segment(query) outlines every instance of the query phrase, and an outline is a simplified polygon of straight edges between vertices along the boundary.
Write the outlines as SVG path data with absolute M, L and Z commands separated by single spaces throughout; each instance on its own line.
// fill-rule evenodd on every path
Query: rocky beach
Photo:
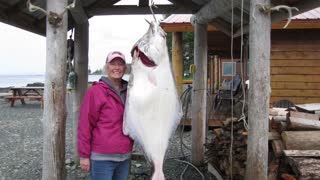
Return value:
M 32 180 L 41 179 L 42 165 L 42 143 L 43 139 L 42 134 L 42 118 L 43 112 L 38 101 L 26 101 L 26 105 L 22 105 L 18 100 L 14 107 L 9 107 L 8 102 L 0 98 L 0 180 Z M 164 166 L 164 172 L 167 180 L 181 179 L 179 178 L 187 165 L 176 160 L 188 160 L 190 152 L 188 149 L 184 148 L 184 153 L 187 159 L 184 159 L 180 149 L 179 129 L 176 133 L 171 139 Z M 82 172 L 79 167 L 74 164 L 71 158 L 72 131 L 71 128 L 72 123 L 69 117 L 66 123 L 66 158 L 67 180 L 84 180 L 89 179 L 89 173 Z M 141 155 L 140 158 L 135 158 L 131 164 L 130 180 L 145 180 L 150 179 L 151 173 L 151 166 Z M 202 180 L 201 176 L 190 165 L 182 177 L 183 180 Z M 190 131 L 183 131 L 183 138 L 186 144 L 190 145 L 191 140 Z M 208 174 L 206 168 L 200 168 L 206 179 L 214 179 L 212 176 Z M 142 154 L 138 146 L 135 146 L 134 153 Z

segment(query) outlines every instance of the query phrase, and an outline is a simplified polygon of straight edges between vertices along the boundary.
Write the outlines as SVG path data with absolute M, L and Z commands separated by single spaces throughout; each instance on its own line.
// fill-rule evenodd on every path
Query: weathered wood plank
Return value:
M 87 11 L 88 15 L 88 16 L 93 17 L 91 16 L 110 15 L 129 15 L 127 14 L 136 15 L 140 15 L 151 14 L 150 9 L 148 6 L 144 7 L 140 7 L 135 5 L 122 5 L 120 6 L 98 7 L 92 8 Z M 189 14 L 193 12 L 189 9 L 181 8 L 175 5 L 157 5 L 158 8 L 154 8 L 153 10 L 155 14 Z
M 320 123 L 319 119 L 315 120 L 306 119 L 293 117 L 290 117 L 289 120 L 288 128 L 291 130 L 320 130 Z
M 266 180 L 268 176 L 268 129 L 269 123 L 268 118 L 269 114 L 270 86 L 270 63 L 271 19 L 269 15 L 258 10 L 259 3 L 270 7 L 270 0 L 250 0 L 250 15 L 249 32 L 250 36 L 249 51 L 250 66 L 249 75 L 250 85 L 249 94 L 248 118 L 250 126 L 248 139 L 246 168 L 245 179 L 260 179 Z
M 65 166 L 65 137 L 66 115 L 66 105 L 65 101 L 66 93 L 66 73 L 67 65 L 66 61 L 67 53 L 67 37 L 68 17 L 68 13 L 64 13 L 61 23 L 57 26 L 51 25 L 47 19 L 46 26 L 46 68 L 44 96 L 43 130 L 43 147 L 42 180 L 64 180 L 66 175 Z M 47 11 L 57 12 L 59 13 L 64 11 L 68 1 L 66 0 L 47 0 Z
M 320 148 L 320 131 L 283 131 L 281 135 L 286 150 L 319 150 Z
M 73 18 L 77 24 L 89 23 L 88 22 L 88 17 L 84 9 L 83 10 L 82 2 L 80 1 L 76 1 L 76 5 L 75 8 L 70 9 L 70 12 Z
M 273 67 L 277 66 L 284 67 L 290 66 L 295 67 L 315 67 L 319 66 L 320 59 L 316 60 L 305 60 L 301 59 L 299 60 L 272 60 L 271 62 L 271 66 Z
M 282 81 L 281 82 L 285 81 L 290 82 L 320 82 L 320 76 L 318 75 L 272 75 L 271 77 L 271 81 L 276 82 Z
M 79 160 L 77 149 L 77 131 L 80 108 L 84 94 L 87 89 L 88 83 L 88 52 L 89 30 L 89 23 L 87 22 L 82 22 L 82 24 L 75 24 L 75 71 L 77 75 L 77 81 L 76 88 L 74 92 L 72 92 L 73 106 L 72 105 L 73 127 L 72 126 L 73 133 L 73 159 L 77 165 Z
M 307 75 L 309 74 L 320 75 L 320 66 L 318 67 L 275 67 L 271 68 L 271 74 L 274 75 L 282 74 L 283 75 Z
M 320 116 L 319 114 L 313 114 L 300 112 L 290 111 L 289 113 L 290 117 L 300 118 L 314 120 L 319 120 Z
M 313 180 L 320 179 L 320 159 L 316 158 L 297 157 L 287 157 L 288 160 L 290 165 L 298 178 L 302 180 Z
M 298 97 L 302 96 L 307 97 L 320 97 L 320 91 L 318 90 L 294 90 L 278 89 L 273 89 L 272 92 L 272 96 L 276 96 L 289 97 Z
M 206 110 L 207 102 L 206 104 L 207 94 L 207 67 L 207 24 L 199 24 L 197 21 L 195 24 L 195 33 L 194 38 L 195 36 L 194 49 L 194 57 L 195 71 L 193 84 L 192 103 L 192 134 L 191 132 L 192 142 L 191 159 L 193 164 L 200 165 L 204 163 L 204 153 L 205 149 L 204 146 L 205 142 L 206 120 Z
M 291 59 L 292 60 L 305 60 L 310 59 L 308 60 L 320 59 L 320 52 L 306 51 L 288 51 L 284 49 L 282 52 L 271 52 L 271 58 L 272 60 L 276 60 L 280 59 L 287 60 Z
M 320 157 L 320 150 L 284 150 L 284 154 L 287 156 L 298 157 Z
M 297 90 L 301 89 L 316 90 L 320 90 L 320 83 L 316 83 L 300 82 L 271 82 L 271 86 L 273 90 L 276 89 L 288 89 Z

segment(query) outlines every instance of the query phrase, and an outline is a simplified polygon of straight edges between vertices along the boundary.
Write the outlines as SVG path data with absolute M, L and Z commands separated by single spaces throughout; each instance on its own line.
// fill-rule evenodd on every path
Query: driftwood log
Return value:
M 290 117 L 289 120 L 288 128 L 292 130 L 320 130 L 320 121 L 318 120 L 305 119 L 303 118 Z
M 285 131 L 281 134 L 283 142 L 285 149 L 290 150 L 319 150 L 320 148 L 320 131 Z
M 296 157 L 287 157 L 287 160 L 296 176 L 301 180 L 316 180 L 320 179 L 320 159 L 309 157 L 310 158 Z

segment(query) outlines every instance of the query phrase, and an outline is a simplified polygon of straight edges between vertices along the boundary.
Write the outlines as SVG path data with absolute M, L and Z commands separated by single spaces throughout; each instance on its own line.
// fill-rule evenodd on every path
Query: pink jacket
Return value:
M 128 153 L 132 151 L 133 141 L 129 137 L 124 135 L 122 131 L 123 118 L 124 108 L 124 104 L 121 100 L 119 96 L 106 83 L 99 81 L 101 82 L 94 82 L 93 86 L 86 92 L 81 106 L 78 127 L 78 153 L 81 158 L 90 158 L 91 152 L 102 154 L 124 154 Z

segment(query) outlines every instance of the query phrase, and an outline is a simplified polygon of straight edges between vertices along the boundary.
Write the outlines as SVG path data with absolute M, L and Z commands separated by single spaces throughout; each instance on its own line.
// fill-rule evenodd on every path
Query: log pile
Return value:
M 305 179 L 320 179 L 320 115 L 313 112 L 306 111 L 302 112 L 301 108 L 291 108 L 287 109 L 281 108 L 270 108 L 269 125 L 269 160 L 268 179 L 273 180 L 282 179 L 286 180 Z M 210 143 L 206 144 L 206 155 L 208 163 L 216 169 L 224 179 L 230 179 L 231 173 L 230 155 L 231 135 L 231 119 L 227 119 L 222 127 L 214 129 L 212 132 L 215 137 Z M 232 156 L 233 159 L 232 168 L 233 179 L 244 179 L 247 148 L 247 132 L 242 122 L 234 120 L 234 136 Z
M 269 180 L 284 179 L 320 179 L 320 128 L 320 114 L 314 114 L 314 111 L 308 111 L 298 108 L 293 107 L 288 109 L 278 108 L 274 108 L 270 109 L 270 115 L 269 119 L 270 125 L 269 129 L 271 133 L 282 135 L 277 139 L 269 139 L 270 144 L 271 164 L 269 161 Z
M 215 168 L 220 174 L 225 179 L 230 176 L 232 170 L 233 178 L 235 180 L 239 179 L 239 180 L 244 178 L 245 170 L 245 165 L 247 149 L 247 132 L 244 127 L 243 123 L 238 121 L 235 118 L 233 121 L 233 131 L 234 129 L 233 136 L 233 140 L 232 163 L 233 169 L 231 170 L 230 155 L 231 135 L 231 117 L 224 122 L 222 127 L 214 129 L 213 132 L 215 137 L 211 143 L 206 144 L 207 149 L 206 154 L 207 160 L 211 166 L 215 167 Z

